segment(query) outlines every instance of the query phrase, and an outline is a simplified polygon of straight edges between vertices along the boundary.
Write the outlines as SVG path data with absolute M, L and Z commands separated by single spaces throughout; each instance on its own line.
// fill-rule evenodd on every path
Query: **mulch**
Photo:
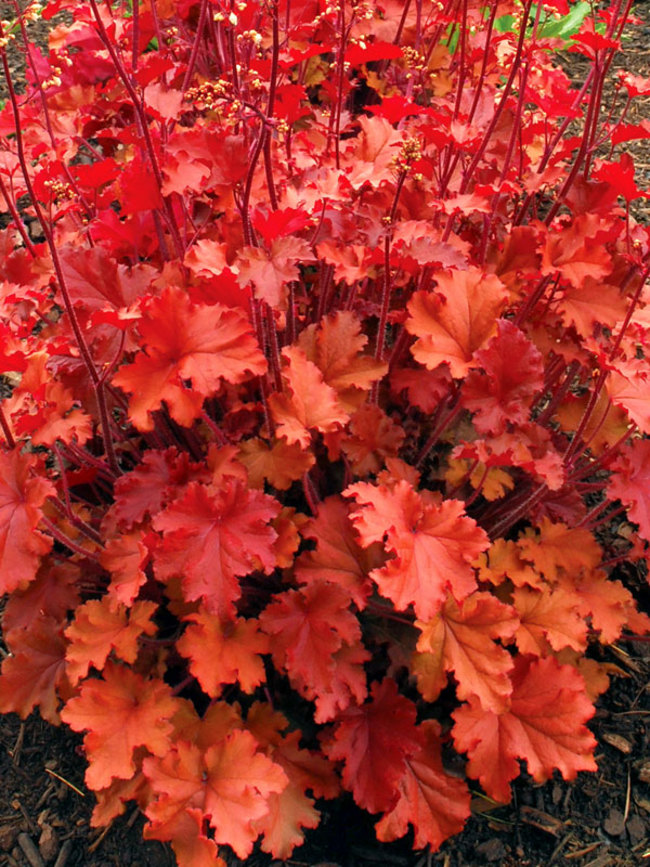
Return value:
M 476 793 L 472 816 L 462 834 L 446 842 L 436 854 L 413 852 L 408 839 L 384 846 L 375 840 L 372 819 L 356 807 L 350 797 L 322 804 L 323 821 L 286 863 L 290 867 L 472 867 L 492 864 L 501 867 L 633 867 L 650 862 L 650 642 L 620 641 L 612 647 L 593 649 L 598 658 L 609 665 L 612 685 L 597 703 L 597 712 L 590 725 L 599 742 L 597 773 L 580 775 L 571 783 L 558 777 L 539 787 L 524 773 L 514 784 L 512 804 L 496 807 Z M 23 722 L 15 715 L 0 716 L 0 867 L 173 867 L 175 861 L 169 845 L 141 839 L 143 820 L 136 809 L 128 809 L 106 829 L 90 828 L 93 796 L 84 786 L 84 762 L 80 737 L 63 727 L 51 727 L 34 714 Z M 622 66 L 639 75 L 650 76 L 650 3 L 639 4 L 635 11 L 647 23 L 633 30 L 620 59 Z M 646 576 L 623 564 L 617 575 L 635 594 L 643 611 L 650 614 L 650 593 Z M 640 142 L 627 147 L 636 160 L 639 187 L 650 188 L 650 143 Z M 271 867 L 272 858 L 257 851 L 245 863 L 247 867 Z M 633 118 L 650 117 L 650 99 L 638 100 Z M 650 208 L 642 199 L 633 212 L 639 221 L 648 222 Z M 577 79 L 582 72 L 575 54 L 562 60 Z M 47 25 L 36 23 L 31 31 L 35 40 L 44 38 Z M 0 3 L 0 15 L 8 18 L 9 3 Z M 227 859 L 230 867 L 244 864 L 234 856 Z M 12 54 L 12 63 L 19 64 L 19 54 Z

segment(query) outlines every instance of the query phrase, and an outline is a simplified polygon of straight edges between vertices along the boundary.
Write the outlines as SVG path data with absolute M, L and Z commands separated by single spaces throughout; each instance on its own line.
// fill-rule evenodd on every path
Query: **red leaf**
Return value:
M 51 557 L 45 557 L 35 579 L 23 589 L 12 592 L 6 601 L 1 621 L 3 638 L 8 645 L 12 646 L 14 630 L 18 635 L 27 633 L 35 621 L 35 611 L 39 617 L 46 617 L 59 624 L 66 622 L 68 611 L 75 608 L 79 602 L 80 569 L 78 565 L 69 561 L 58 563 Z
M 3 660 L 0 678 L 0 713 L 18 713 L 23 720 L 38 706 L 40 714 L 44 719 L 55 725 L 60 722 L 58 709 L 60 701 L 58 688 L 67 684 L 65 676 L 65 643 L 60 622 L 50 617 L 37 618 L 23 634 L 13 629 L 10 647 L 12 653 Z
M 617 194 L 629 202 L 641 196 L 646 197 L 645 193 L 638 189 L 635 182 L 635 172 L 634 161 L 629 153 L 622 153 L 618 162 L 603 162 L 593 173 L 593 177 L 607 183 L 616 190 Z
M 36 475 L 37 459 L 32 455 L 22 455 L 18 447 L 11 451 L 0 453 L 0 596 L 24 586 L 35 578 L 41 557 L 50 551 L 53 540 L 36 529 L 43 514 L 41 507 L 49 496 L 54 496 L 56 492 L 52 483 L 41 475 Z
M 120 205 L 122 214 L 130 214 L 157 209 L 163 206 L 162 195 L 154 174 L 151 170 L 151 166 L 138 153 L 133 160 L 127 164 L 123 171 L 119 182 L 121 191 Z
M 260 624 L 272 639 L 271 650 L 276 666 L 288 673 L 291 682 L 305 697 L 316 700 L 318 707 L 316 718 L 321 722 L 333 715 L 332 709 L 346 709 L 354 697 L 364 696 L 365 678 L 362 669 L 357 669 L 362 678 L 361 692 L 354 669 L 369 656 L 360 643 L 361 631 L 359 621 L 350 609 L 350 596 L 340 585 L 316 581 L 304 589 L 285 591 L 260 614 Z M 345 654 L 346 648 L 356 652 L 356 658 Z
M 120 523 L 128 528 L 144 520 L 147 515 L 153 516 L 175 496 L 178 496 L 178 490 L 191 480 L 197 478 L 197 470 L 190 466 L 188 455 L 184 452 L 179 453 L 176 448 L 169 448 L 164 451 L 150 450 L 145 453 L 140 464 L 131 471 L 119 477 L 115 482 L 114 491 L 115 501 L 111 511 Z
M 452 380 L 448 366 L 443 366 L 432 371 L 422 368 L 398 368 L 390 374 L 391 389 L 396 393 L 406 390 L 409 403 L 418 407 L 428 414 L 432 413 L 439 406 L 441 399 L 449 394 L 452 384 Z
M 187 486 L 186 493 L 153 518 L 153 528 L 163 533 L 163 540 L 155 554 L 155 575 L 164 580 L 177 576 L 182 577 L 185 598 L 189 601 L 202 599 L 208 611 L 229 618 L 234 612 L 234 604 L 241 594 L 238 578 L 258 569 L 269 572 L 277 565 L 274 543 L 278 535 L 269 523 L 280 513 L 280 506 L 273 498 L 260 492 L 248 490 L 240 480 L 226 476 L 219 484 L 206 486 L 193 481 Z
M 395 805 L 376 825 L 377 838 L 383 842 L 389 842 L 405 835 L 411 823 L 415 832 L 413 847 L 419 850 L 429 846 L 435 851 L 445 839 L 461 831 L 470 813 L 470 794 L 464 782 L 446 773 L 442 765 L 439 724 L 431 719 L 418 726 L 424 737 L 424 747 L 411 758 L 406 759 L 406 770 L 399 784 L 399 798 Z
M 528 421 L 531 403 L 543 386 L 544 365 L 542 355 L 526 336 L 509 320 L 500 319 L 497 324 L 498 332 L 485 348 L 476 352 L 474 359 L 484 372 L 470 371 L 462 386 L 461 401 L 464 407 L 474 413 L 473 422 L 479 433 L 503 433 L 509 423 L 514 425 Z
M 376 41 L 371 43 L 356 44 L 346 49 L 344 56 L 344 61 L 354 67 L 374 61 L 402 58 L 403 52 L 401 47 L 391 42 Z
M 345 761 L 342 777 L 344 786 L 353 793 L 356 803 L 371 813 L 394 809 L 400 795 L 399 787 L 406 769 L 407 760 L 418 754 L 423 746 L 422 732 L 415 725 L 416 709 L 414 704 L 398 693 L 395 682 L 387 678 L 381 683 L 373 683 L 371 699 L 362 706 L 349 709 L 340 715 L 335 725 L 332 739 L 323 746 L 330 759 Z
M 400 95 L 395 95 L 383 98 L 380 105 L 369 105 L 367 109 L 374 114 L 385 118 L 392 124 L 397 124 L 406 117 L 418 115 L 422 112 L 422 107 L 414 102 L 407 99 Z
M 610 468 L 612 472 L 608 485 L 609 494 L 613 498 L 619 499 L 627 506 L 630 520 L 639 525 L 639 532 L 646 541 L 650 541 L 650 440 L 636 439 L 631 443 L 621 448 L 619 455 Z
M 262 237 L 265 243 L 270 246 L 276 238 L 285 237 L 299 232 L 310 224 L 311 218 L 304 210 L 295 208 L 286 208 L 268 212 L 258 208 L 253 214 L 251 220 L 253 227 Z

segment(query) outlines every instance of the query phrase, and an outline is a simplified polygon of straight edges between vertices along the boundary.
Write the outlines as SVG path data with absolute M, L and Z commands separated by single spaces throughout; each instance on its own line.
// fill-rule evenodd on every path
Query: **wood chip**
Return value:
M 17 840 L 20 847 L 31 867 L 44 867 L 44 863 L 38 849 L 29 835 L 23 832 L 19 834 Z
M 38 843 L 38 847 L 43 861 L 48 862 L 54 859 L 60 848 L 59 836 L 55 829 L 48 822 L 41 822 L 41 828 L 42 828 Z
M 641 782 L 646 783 L 650 783 L 650 761 L 644 761 L 639 768 L 638 773 L 638 777 Z
M 633 746 L 626 738 L 618 734 L 610 732 L 606 732 L 601 735 L 602 740 L 622 753 L 628 755 L 632 752 Z
M 558 838 L 565 829 L 564 823 L 555 817 L 541 810 L 536 809 L 532 807 L 524 806 L 520 810 L 522 821 Z
M 72 840 L 68 839 L 63 844 L 59 852 L 56 860 L 53 867 L 65 867 L 65 866 L 72 851 L 73 845 Z
M 625 818 L 623 813 L 617 809 L 612 809 L 603 822 L 603 829 L 609 836 L 618 837 L 622 835 L 625 831 Z

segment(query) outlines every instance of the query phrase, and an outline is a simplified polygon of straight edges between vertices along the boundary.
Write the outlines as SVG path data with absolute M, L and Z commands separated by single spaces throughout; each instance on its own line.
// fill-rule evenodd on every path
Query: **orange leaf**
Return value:
M 155 427 L 151 413 L 160 408 L 163 400 L 167 403 L 172 418 L 181 425 L 188 426 L 199 416 L 203 399 L 216 393 L 224 380 L 236 384 L 266 371 L 266 363 L 246 317 L 241 310 L 228 308 L 218 304 L 209 306 L 192 304 L 183 290 L 169 286 L 161 296 L 152 301 L 139 324 L 140 334 L 147 351 L 137 354 L 134 362 L 121 368 L 113 378 L 113 383 L 132 394 L 129 406 L 130 418 L 139 430 L 148 431 Z M 191 387 L 185 385 L 189 379 Z
M 335 390 L 324 381 L 322 372 L 314 363 L 308 360 L 304 351 L 300 347 L 293 346 L 283 349 L 282 354 L 284 362 L 283 377 L 285 388 L 283 393 L 270 395 L 268 402 L 278 428 L 277 435 L 283 437 L 291 444 L 297 443 L 306 450 L 311 441 L 310 429 L 315 429 L 323 433 L 332 432 L 345 425 L 349 419 L 349 415 L 340 403 Z
M 108 593 L 117 602 L 126 605 L 131 605 L 137 596 L 141 587 L 147 580 L 144 568 L 149 558 L 149 551 L 143 541 L 145 533 L 141 530 L 134 531 L 118 534 L 109 540 L 100 554 L 100 563 L 111 575 L 111 582 L 108 588 Z
M 313 465 L 315 461 L 314 454 L 309 450 L 305 450 L 298 442 L 290 443 L 283 439 L 275 440 L 271 446 L 259 437 L 240 441 L 238 459 L 247 468 L 250 487 L 263 489 L 265 481 L 278 490 L 287 490 L 293 482 L 301 478 Z
M 198 680 L 203 690 L 212 698 L 217 698 L 221 693 L 222 684 L 238 683 L 244 692 L 250 693 L 266 679 L 261 654 L 270 653 L 268 637 L 260 632 L 257 621 L 238 618 L 233 621 L 222 621 L 217 617 L 204 612 L 189 615 L 184 619 L 191 622 L 176 644 L 179 653 L 190 659 L 190 671 Z
M 350 514 L 363 546 L 383 541 L 386 552 L 393 555 L 384 567 L 373 570 L 370 577 L 375 581 L 382 595 L 392 600 L 399 611 L 413 604 L 416 615 L 420 620 L 430 620 L 440 609 L 449 590 L 459 602 L 476 588 L 474 572 L 470 564 L 489 546 L 487 535 L 464 511 L 464 503 L 454 500 L 446 500 L 439 503 L 429 491 L 416 492 L 408 482 L 400 481 L 391 488 L 364 483 L 353 484 L 346 491 L 346 495 L 355 497 L 359 507 Z
M 32 474 L 38 463 L 34 455 L 22 455 L 18 447 L 8 452 L 0 452 L 0 596 L 24 586 L 35 578 L 41 557 L 49 552 L 52 546 L 52 539 L 36 529 L 42 515 L 42 506 L 47 497 L 55 495 L 56 491 L 51 482 L 42 476 Z
M 619 636 L 635 606 L 634 598 L 619 580 L 611 580 L 604 571 L 598 569 L 588 573 L 583 572 L 579 575 L 567 575 L 561 584 L 571 596 L 581 618 L 590 618 L 592 628 L 600 631 L 600 641 L 604 644 L 612 644 Z
M 588 273 L 579 288 L 574 285 L 566 288 L 562 293 L 558 305 L 560 314 L 565 325 L 574 325 L 581 337 L 589 338 L 593 336 L 595 327 L 602 323 L 614 323 L 622 321 L 625 317 L 628 306 L 628 302 L 618 286 L 599 282 Z
M 282 792 L 288 782 L 287 776 L 280 766 L 258 751 L 258 743 L 248 731 L 233 730 L 220 741 L 202 752 L 195 745 L 180 741 L 161 759 L 144 759 L 143 769 L 156 794 L 156 800 L 150 803 L 145 812 L 152 825 L 147 835 L 162 839 L 171 839 L 178 835 L 178 817 L 186 813 L 198 815 L 208 820 L 214 831 L 214 839 L 217 844 L 229 844 L 240 858 L 247 858 L 258 835 L 254 823 L 268 813 L 268 801 L 271 794 Z
M 0 679 L 0 713 L 18 713 L 23 720 L 39 705 L 40 716 L 56 726 L 60 721 L 58 709 L 60 698 L 58 688 L 66 685 L 65 668 L 65 644 L 60 623 L 49 617 L 38 617 L 26 632 L 19 634 L 14 630 L 12 635 L 11 654 L 4 659 Z
M 499 585 L 507 578 L 516 586 L 523 586 L 540 587 L 543 583 L 543 579 L 522 557 L 515 541 L 498 538 L 492 543 L 486 555 L 482 554 L 479 559 L 479 580 L 488 581 L 494 585 Z
M 438 616 L 427 623 L 415 622 L 421 632 L 412 666 L 418 682 L 418 688 L 427 702 L 435 701 L 446 682 L 444 672 L 453 671 L 458 683 L 457 696 L 463 700 L 475 694 L 484 708 L 498 712 L 506 709 L 512 686 L 507 675 L 513 665 L 511 654 L 494 642 L 496 638 L 510 639 L 517 629 L 518 620 L 511 606 L 502 603 L 489 593 L 472 593 L 459 607 L 450 595 Z M 428 664 L 430 659 L 436 673 L 432 678 Z
M 76 684 L 82 678 L 86 677 L 91 666 L 98 670 L 102 669 L 109 655 L 113 650 L 120 659 L 131 664 L 135 662 L 138 651 L 138 640 L 141 634 L 151 635 L 156 632 L 156 627 L 151 618 L 157 609 L 157 603 L 150 601 L 135 602 L 128 610 L 124 604 L 114 602 L 110 597 L 106 596 L 99 600 L 90 600 L 77 608 L 74 620 L 64 632 L 70 643 L 66 651 L 67 673 L 71 683 Z
M 78 696 L 69 700 L 61 712 L 61 718 L 76 732 L 86 731 L 84 743 L 88 765 L 85 777 L 88 787 L 94 790 L 106 788 L 114 778 L 129 780 L 136 772 L 135 749 L 143 747 L 155 756 L 168 753 L 173 728 L 170 721 L 179 706 L 170 689 L 163 681 L 155 679 L 146 680 L 128 667 L 108 662 L 103 670 L 103 679 L 90 679 L 83 682 Z
M 565 470 L 561 456 L 555 448 L 548 430 L 533 422 L 519 425 L 514 432 L 507 431 L 486 439 L 477 439 L 459 444 L 452 452 L 452 457 L 479 461 L 488 467 L 499 466 L 520 467 L 535 477 L 541 478 L 551 491 L 560 490 L 565 482 Z
M 630 369 L 624 373 L 614 370 L 610 370 L 606 384 L 607 391 L 612 403 L 624 409 L 631 421 L 638 425 L 641 431 L 646 434 L 650 433 L 650 390 L 648 380 L 645 371 Z M 638 360 L 632 363 L 638 365 Z
M 143 838 L 165 841 L 171 841 L 178 867 L 227 867 L 227 863 L 218 854 L 218 849 L 214 842 L 204 835 L 204 818 L 201 810 L 195 808 L 179 809 L 172 803 L 163 814 L 164 818 L 147 824 L 143 830 Z
M 533 564 L 536 570 L 544 574 L 547 580 L 553 582 L 557 581 L 562 570 L 572 573 L 576 573 L 583 569 L 591 570 L 600 564 L 602 556 L 601 549 L 590 531 L 582 527 L 571 528 L 561 522 L 553 523 L 547 518 L 543 518 L 539 526 L 539 533 L 535 534 L 532 530 L 527 531 L 517 541 L 522 557 Z
M 584 723 L 594 714 L 594 707 L 587 698 L 583 679 L 573 667 L 558 664 L 554 658 L 536 659 L 518 656 L 512 673 L 513 691 L 509 710 L 499 715 L 483 709 L 477 699 L 472 698 L 452 714 L 455 724 L 452 733 L 456 748 L 468 754 L 467 772 L 470 777 L 479 780 L 486 793 L 499 802 L 506 803 L 511 799 L 510 783 L 519 773 L 519 758 L 527 762 L 529 772 L 539 784 L 548 780 L 556 768 L 568 780 L 574 779 L 578 771 L 598 769 L 592 754 L 597 742 Z
M 337 282 L 343 280 L 349 285 L 353 285 L 356 281 L 361 280 L 368 275 L 372 251 L 369 247 L 357 244 L 337 245 L 333 241 L 326 240 L 315 246 L 319 257 L 329 264 L 334 266 L 334 278 Z
M 630 520 L 639 525 L 639 533 L 646 541 L 650 541 L 650 441 L 643 439 L 637 439 L 621 449 L 615 463 L 611 466 L 612 472 L 608 485 L 610 496 L 619 499 L 627 506 Z
M 140 807 L 143 808 L 151 796 L 150 788 L 141 771 L 139 771 L 129 780 L 116 779 L 106 788 L 95 792 L 96 803 L 91 816 L 90 826 L 95 828 L 109 825 L 115 817 L 124 814 L 126 802 L 133 800 L 137 801 Z
M 515 638 L 519 652 L 540 656 L 547 656 L 550 648 L 558 650 L 568 647 L 581 651 L 586 650 L 587 636 L 587 626 L 578 612 L 576 594 L 570 594 L 561 589 L 552 590 L 546 587 L 535 589 L 520 587 L 515 589 L 513 595 L 513 603 L 521 622 Z
M 364 608 L 367 598 L 371 591 L 371 584 L 367 576 L 368 572 L 383 561 L 379 544 L 371 545 L 364 550 L 359 544 L 349 519 L 350 506 L 339 496 L 331 496 L 320 503 L 316 517 L 311 519 L 302 530 L 303 537 L 316 540 L 316 550 L 303 552 L 296 560 L 296 578 L 299 583 L 309 584 L 320 581 L 328 581 L 339 585 L 346 589 L 359 609 Z
M 251 283 L 253 284 L 255 297 L 268 303 L 272 308 L 283 311 L 287 310 L 288 284 L 298 279 L 300 275 L 298 263 L 311 264 L 315 259 L 307 241 L 293 236 L 277 237 L 272 242 L 268 251 L 260 247 L 244 246 L 235 262 L 238 272 L 238 281 L 242 288 Z
M 319 724 L 332 720 L 339 712 L 344 711 L 354 703 L 358 704 L 363 702 L 367 696 L 367 677 L 364 665 L 372 657 L 361 641 L 351 644 L 345 644 L 332 656 L 332 669 L 328 680 L 323 683 L 314 683 L 313 678 L 303 680 L 297 676 L 292 679 L 292 684 L 303 697 L 315 702 L 314 721 Z
M 277 534 L 277 538 L 274 544 L 274 550 L 278 568 L 289 569 L 294 565 L 295 556 L 301 542 L 299 530 L 309 520 L 303 513 L 297 513 L 294 508 L 284 507 L 278 516 L 273 520 L 273 526 Z
M 464 782 L 446 773 L 442 765 L 439 724 L 432 720 L 427 720 L 418 727 L 424 736 L 425 743 L 421 751 L 405 761 L 406 769 L 398 787 L 399 797 L 394 807 L 382 817 L 376 825 L 377 838 L 383 842 L 390 842 L 407 834 L 409 823 L 413 826 L 415 832 L 413 847 L 419 849 L 429 846 L 434 850 L 447 838 L 461 831 L 470 813 L 470 794 Z
M 286 735 L 281 733 L 289 724 L 280 713 L 273 712 L 269 705 L 257 701 L 248 713 L 246 724 L 256 739 L 265 748 L 267 756 L 284 769 L 289 781 L 287 787 L 279 794 L 274 793 L 269 796 L 269 812 L 256 822 L 256 830 L 264 835 L 261 847 L 263 851 L 271 853 L 275 858 L 288 859 L 294 848 L 304 842 L 303 828 L 316 828 L 320 819 L 320 813 L 314 807 L 314 799 L 306 795 L 306 790 L 311 790 L 315 797 L 334 798 L 339 792 L 338 782 L 332 765 L 322 756 L 299 747 L 301 733 L 295 730 Z
M 300 334 L 298 345 L 305 353 L 309 361 L 313 362 L 321 370 L 325 382 L 335 390 L 339 401 L 345 410 L 352 412 L 360 406 L 375 381 L 383 377 L 389 368 L 387 364 L 377 360 L 370 354 L 361 354 L 369 339 L 361 332 L 361 324 L 355 314 L 349 311 L 340 311 L 324 318 L 316 325 L 309 326 Z
M 405 439 L 405 431 L 375 404 L 365 404 L 352 415 L 349 426 L 349 435 L 343 437 L 341 448 L 350 462 L 352 470 L 357 477 L 378 473 L 383 467 L 387 457 L 396 457 Z
M 84 445 L 93 434 L 92 418 L 76 405 L 71 391 L 57 381 L 50 381 L 45 383 L 41 393 L 43 397 L 36 403 L 33 411 L 22 414 L 15 419 L 14 429 L 17 435 L 28 437 L 33 445 L 46 445 L 51 447 L 57 440 L 67 443 L 74 441 L 79 445 Z
M 494 275 L 487 275 L 479 268 L 470 268 L 464 271 L 455 270 L 449 273 L 440 273 L 436 275 L 438 286 L 436 292 L 418 291 L 412 297 L 408 305 L 409 318 L 405 321 L 407 330 L 418 338 L 411 351 L 416 360 L 431 370 L 443 363 L 449 364 L 452 377 L 463 378 L 473 365 L 473 354 L 495 333 L 497 320 L 504 308 L 507 298 L 504 284 Z
M 238 703 L 230 704 L 222 700 L 214 700 L 208 706 L 203 716 L 199 717 L 193 702 L 188 699 L 179 699 L 179 709 L 173 719 L 175 743 L 182 741 L 195 745 L 202 753 L 216 743 L 222 741 L 232 730 L 245 728 L 241 713 L 241 708 Z
M 612 258 L 603 244 L 607 233 L 605 220 L 597 214 L 589 213 L 577 216 L 569 225 L 564 225 L 548 232 L 544 249 L 541 273 L 547 275 L 554 275 L 557 271 L 574 286 L 578 288 L 582 287 L 587 279 L 601 281 L 612 272 L 613 266 Z
M 601 390 L 593 411 L 583 431 L 582 436 L 583 441 L 587 443 L 590 451 L 594 454 L 600 455 L 607 445 L 612 445 L 622 439 L 629 427 L 629 420 L 624 410 L 611 402 L 605 390 Z M 587 393 L 582 395 L 568 395 L 556 411 L 555 416 L 562 430 L 569 432 L 576 432 L 581 422 L 592 394 Z

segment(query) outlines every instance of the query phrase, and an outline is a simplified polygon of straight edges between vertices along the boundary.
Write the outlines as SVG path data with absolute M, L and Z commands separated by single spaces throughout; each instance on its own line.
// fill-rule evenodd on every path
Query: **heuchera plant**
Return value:
M 215 0 L 55 1 L 2 22 L 2 58 L 8 99 L 0 115 L 2 229 L 0 460 L 0 592 L 5 595 L 0 711 L 40 715 L 84 734 L 87 786 L 98 795 L 93 822 L 104 826 L 134 800 L 146 816 L 145 836 L 171 842 L 181 867 L 222 864 L 221 845 L 245 858 L 256 845 L 284 860 L 320 820 L 315 801 L 347 791 L 376 818 L 377 837 L 390 842 L 413 828 L 415 848 L 434 847 L 461 830 L 471 808 L 468 782 L 444 770 L 441 743 L 466 756 L 466 777 L 496 801 L 507 802 L 522 760 L 535 781 L 595 769 L 594 738 L 586 726 L 608 674 L 588 649 L 649 628 L 628 589 L 611 572 L 619 561 L 644 561 L 650 525 L 650 394 L 648 382 L 650 234 L 629 212 L 639 195 L 626 142 L 650 136 L 650 124 L 626 119 L 635 96 L 650 94 L 650 81 L 620 73 L 606 107 L 602 93 L 631 3 L 618 0 L 585 17 L 568 50 L 587 62 L 583 87 L 574 88 L 554 58 L 565 40 L 545 35 L 539 24 L 571 13 L 566 0 L 539 3 L 411 0 L 270 0 L 265 4 Z M 62 11 L 68 21 L 51 29 L 47 53 L 29 43 L 30 20 Z M 17 92 L 5 53 L 10 41 L 24 46 L 28 88 Z

